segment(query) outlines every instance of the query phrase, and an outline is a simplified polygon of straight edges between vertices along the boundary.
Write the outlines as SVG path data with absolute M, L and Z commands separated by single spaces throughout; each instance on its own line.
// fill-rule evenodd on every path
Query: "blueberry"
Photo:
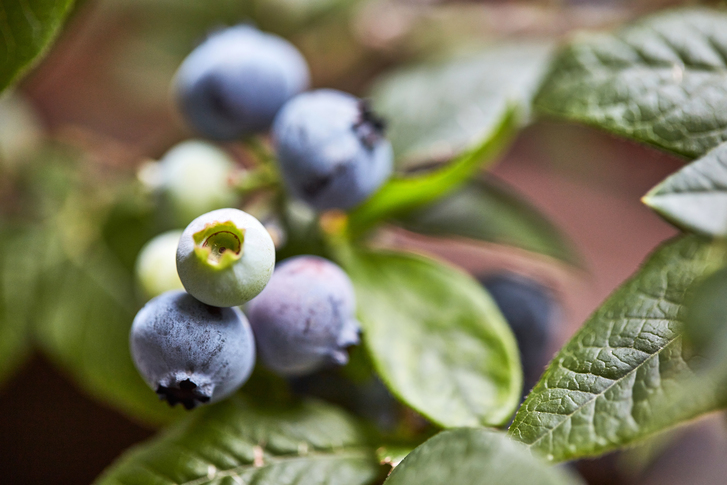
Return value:
M 504 273 L 481 278 L 481 282 L 493 298 L 510 326 L 517 340 L 524 374 L 524 390 L 530 391 L 542 374 L 551 356 L 548 352 L 549 345 L 554 328 L 554 320 L 558 313 L 558 308 L 549 291 L 538 283 L 522 276 L 511 273 Z
M 281 375 L 296 376 L 313 372 L 331 363 L 342 365 L 348 362 L 348 355 L 345 348 L 358 343 L 359 324 L 355 317 L 356 304 L 352 282 L 339 266 L 325 259 L 314 256 L 297 256 L 279 264 L 266 288 L 250 302 L 247 309 L 251 324 L 256 334 L 256 340 L 261 358 L 268 367 Z
M 210 212 L 197 218 L 188 225 L 180 238 L 176 256 L 178 273 L 184 287 L 192 296 L 209 305 L 227 307 L 242 305 L 260 293 L 271 278 L 275 264 L 275 248 L 272 238 L 262 224 L 252 216 L 240 210 L 228 208 Z
M 185 226 L 196 217 L 206 212 L 234 205 L 239 197 L 230 181 L 235 165 L 234 160 L 224 151 L 212 144 L 196 140 L 190 140 L 178 144 L 168 151 L 159 162 L 157 183 L 160 194 L 162 207 L 177 226 Z
M 152 299 L 137 314 L 132 325 L 130 337 L 131 352 L 134 363 L 147 384 L 172 406 L 179 403 L 189 410 L 199 404 L 217 401 L 234 393 L 249 377 L 254 365 L 255 351 L 253 335 L 247 320 L 238 308 L 221 308 L 205 305 L 183 291 L 170 291 Z
M 390 142 L 383 136 L 383 122 L 372 113 L 365 101 L 339 91 L 325 89 L 301 94 L 290 100 L 281 110 L 275 120 L 272 132 L 280 166 L 285 183 L 292 194 L 319 210 L 352 208 L 366 199 L 387 180 L 393 170 L 393 152 Z
M 176 264 L 176 250 L 182 233 L 181 229 L 166 232 L 155 237 L 144 245 L 137 258 L 135 269 L 137 279 L 145 296 L 150 299 L 167 291 L 184 289 L 177 273 Z
M 230 140 L 268 129 L 281 106 L 291 97 L 307 89 L 309 82 L 309 72 L 306 62 L 298 50 L 283 38 L 262 32 L 249 25 L 238 25 L 214 33 L 185 59 L 176 74 L 175 87 L 181 110 L 188 123 L 203 135 L 213 139 Z

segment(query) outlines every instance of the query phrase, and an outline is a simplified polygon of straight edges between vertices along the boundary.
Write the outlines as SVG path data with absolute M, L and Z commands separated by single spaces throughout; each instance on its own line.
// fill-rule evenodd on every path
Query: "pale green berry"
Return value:
M 152 298 L 171 290 L 182 290 L 183 286 L 177 272 L 176 263 L 176 253 L 179 240 L 182 234 L 180 229 L 166 232 L 155 237 L 145 244 L 138 255 L 135 268 L 137 280 L 146 298 Z
M 272 238 L 262 224 L 254 217 L 240 210 L 229 208 L 210 212 L 197 218 L 188 225 L 180 238 L 176 256 L 178 273 L 186 291 L 202 302 L 212 306 L 229 307 L 242 305 L 261 292 L 272 275 L 275 263 L 275 248 Z
M 177 145 L 168 151 L 158 163 L 158 189 L 162 198 L 162 206 L 177 225 L 183 226 L 200 215 L 213 210 L 235 205 L 238 197 L 230 179 L 235 167 L 235 162 L 226 152 L 212 144 L 197 140 L 188 140 Z

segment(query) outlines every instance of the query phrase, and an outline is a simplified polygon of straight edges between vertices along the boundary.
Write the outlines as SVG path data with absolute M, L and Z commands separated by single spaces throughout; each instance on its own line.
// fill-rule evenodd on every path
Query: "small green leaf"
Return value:
M 691 395 L 688 401 L 674 402 L 687 382 L 694 377 L 682 348 L 681 325 L 683 321 L 685 293 L 692 283 L 710 270 L 721 255 L 707 240 L 694 236 L 684 236 L 665 244 L 648 259 L 639 272 L 617 290 L 585 323 L 572 339 L 562 348 L 519 410 L 510 429 L 511 435 L 549 459 L 557 461 L 596 455 L 638 442 L 656 433 L 680 424 L 717 407 L 712 395 Z
M 686 166 L 660 183 L 644 196 L 643 202 L 669 221 L 681 228 L 689 231 L 712 236 L 727 236 L 727 144 L 722 144 L 698 160 Z
M 698 157 L 727 139 L 727 35 L 727 13 L 716 10 L 696 8 L 671 11 L 654 15 L 612 34 L 579 35 L 561 52 L 535 101 L 537 109 L 545 113 L 596 126 L 689 157 Z
M 36 64 L 45 54 L 59 33 L 62 26 L 72 9 L 74 0 L 27 0 L 4 2 L 0 3 L 0 54 L 0 92 L 17 80 Z
M 522 378 L 517 347 L 513 336 L 495 304 L 478 283 L 462 272 L 429 259 L 402 253 L 369 251 L 351 254 L 343 264 L 354 282 L 365 343 L 376 370 L 392 392 L 410 406 L 434 422 L 445 427 L 486 425 L 495 426 L 503 424 L 510 418 L 520 398 Z
M 66 371 L 87 392 L 129 416 L 147 424 L 157 425 L 169 422 L 183 414 L 183 410 L 170 408 L 159 400 L 154 392 L 142 380 L 132 362 L 129 350 L 129 331 L 137 308 L 133 295 L 132 276 L 118 266 L 100 244 L 86 248 L 80 262 L 69 260 L 64 253 L 61 260 L 45 270 L 33 310 L 34 333 L 40 348 Z M 58 240 L 47 240 L 48 244 L 60 247 L 62 243 Z
M 419 208 L 396 219 L 397 223 L 409 230 L 423 234 L 447 237 L 461 237 L 513 246 L 552 257 L 577 266 L 581 263 L 571 244 L 559 230 L 536 209 L 503 184 L 480 178 L 474 180 L 459 190 L 431 204 Z
M 488 483 L 500 485 L 576 485 L 582 482 L 564 470 L 546 465 L 530 454 L 525 447 L 509 438 L 503 433 L 483 429 L 467 428 L 460 428 L 442 432 L 425 442 L 408 455 L 393 471 L 384 485 L 414 485 L 471 484 Z
M 180 485 L 227 484 L 239 483 L 265 485 L 362 485 L 371 483 L 380 471 L 373 450 L 368 447 L 361 433 L 349 417 L 331 406 L 312 401 L 286 407 L 254 405 L 237 396 L 218 404 L 195 411 L 190 417 L 149 442 L 131 450 L 124 455 L 97 480 L 97 484 L 173 483 Z
M 419 65 L 398 70 L 387 76 L 374 87 L 372 95 L 375 110 L 387 120 L 388 132 L 400 167 L 448 160 L 477 149 L 497 128 L 513 107 L 517 107 L 522 119 L 526 119 L 533 95 L 547 67 L 552 48 L 549 42 L 494 45 L 478 52 L 439 62 Z
M 352 235 L 357 236 L 378 222 L 405 213 L 418 207 L 432 202 L 452 191 L 474 176 L 486 164 L 495 160 L 504 150 L 514 136 L 519 125 L 517 108 L 510 107 L 482 143 L 474 149 L 460 156 L 443 167 L 422 175 L 415 174 L 395 176 L 385 183 L 381 189 L 360 206 L 352 211 L 349 217 L 349 229 Z

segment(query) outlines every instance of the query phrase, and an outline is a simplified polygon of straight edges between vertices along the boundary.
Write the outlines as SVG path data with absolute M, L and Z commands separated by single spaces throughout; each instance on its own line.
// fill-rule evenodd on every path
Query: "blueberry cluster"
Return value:
M 331 89 L 323 89 L 305 92 L 309 84 L 309 70 L 302 55 L 291 44 L 279 37 L 259 31 L 248 24 L 229 28 L 216 33 L 194 50 L 182 64 L 175 78 L 175 92 L 183 117 L 189 125 L 206 137 L 218 140 L 234 140 L 271 130 L 282 178 L 290 194 L 304 201 L 317 210 L 350 209 L 365 200 L 387 180 L 393 169 L 393 153 L 391 145 L 384 135 L 384 123 L 372 111 L 367 102 L 349 94 Z
M 275 267 L 276 247 L 266 227 L 250 214 L 234 208 L 238 195 L 232 184 L 235 163 L 224 151 L 209 142 L 196 140 L 179 143 L 158 162 L 144 168 L 139 177 L 153 187 L 170 225 L 187 225 L 183 231 L 169 231 L 148 242 L 137 259 L 137 276 L 144 295 L 153 298 L 138 312 L 131 329 L 130 344 L 133 361 L 146 382 L 170 405 L 181 403 L 186 409 L 227 397 L 244 384 L 252 372 L 257 351 L 267 367 L 284 376 L 299 376 L 312 373 L 330 364 L 345 364 L 348 360 L 346 348 L 359 342 L 360 327 L 355 317 L 356 306 L 353 285 L 341 267 L 323 258 L 303 255 L 286 260 Z M 243 24 L 216 33 L 194 50 L 182 64 L 174 80 L 176 96 L 184 119 L 203 136 L 216 140 L 234 140 L 270 130 L 285 191 L 317 210 L 350 209 L 367 199 L 391 175 L 393 160 L 392 146 L 383 135 L 384 125 L 364 101 L 343 92 L 327 89 L 308 92 L 309 70 L 301 54 L 285 40 Z M 247 318 L 238 307 L 247 304 Z
M 180 403 L 189 410 L 201 403 L 213 402 L 228 396 L 240 387 L 249 377 L 255 362 L 255 341 L 262 359 L 269 368 L 284 376 L 296 376 L 313 372 L 331 363 L 341 365 L 349 361 L 345 348 L 358 343 L 360 327 L 355 317 L 356 304 L 352 283 L 343 270 L 334 263 L 316 256 L 299 256 L 283 261 L 274 271 L 275 251 L 271 237 L 259 221 L 245 212 L 235 209 L 221 209 L 202 215 L 189 224 L 179 237 L 176 249 L 176 263 L 178 278 L 186 291 L 171 289 L 152 298 L 134 318 L 130 340 L 132 357 L 141 375 L 157 394 L 172 405 Z M 171 255 L 166 240 L 178 234 L 166 232 L 156 241 L 152 241 L 140 255 L 138 265 L 140 277 L 147 275 L 156 267 L 166 268 Z M 238 307 L 248 302 L 249 321 Z M 147 284 L 144 290 L 163 289 L 156 279 L 156 286 Z M 178 282 L 165 275 L 171 287 Z

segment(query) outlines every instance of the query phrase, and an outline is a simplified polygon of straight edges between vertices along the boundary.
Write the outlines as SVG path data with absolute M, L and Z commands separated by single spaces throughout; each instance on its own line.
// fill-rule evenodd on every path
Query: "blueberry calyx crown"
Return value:
M 197 385 L 188 378 L 178 383 L 178 387 L 171 386 L 167 387 L 162 385 L 158 385 L 156 392 L 159 396 L 161 400 L 166 400 L 171 407 L 175 406 L 177 403 L 181 403 L 185 409 L 190 410 L 200 403 L 209 403 L 210 397 L 199 390 Z
M 360 100 L 358 105 L 359 113 L 359 119 L 354 123 L 353 128 L 359 138 L 366 148 L 370 150 L 374 148 L 377 143 L 382 139 L 386 128 L 386 124 L 385 120 L 377 115 L 372 109 L 368 100 Z
M 228 267 L 238 260 L 242 257 L 245 230 L 239 228 L 231 221 L 222 222 L 216 221 L 205 225 L 204 229 L 193 234 L 194 246 L 195 253 L 199 259 L 209 267 L 220 270 Z

